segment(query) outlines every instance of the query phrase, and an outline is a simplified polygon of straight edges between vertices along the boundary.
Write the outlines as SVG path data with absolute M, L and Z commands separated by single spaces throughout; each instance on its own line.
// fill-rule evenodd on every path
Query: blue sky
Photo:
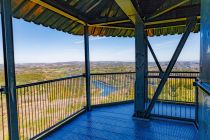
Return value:
M 48 28 L 23 21 L 24 20 L 13 19 L 14 36 L 15 50 L 15 63 L 50 63 L 57 62 L 80 61 L 84 61 L 84 47 L 83 36 L 76 36 L 61 32 Z M 90 57 L 91 61 L 129 61 L 133 62 L 135 59 L 135 55 L 134 38 L 125 38 L 103 37 L 90 37 Z M 157 56 L 160 61 L 169 61 L 181 37 L 179 34 L 174 36 L 167 36 L 153 37 L 149 39 Z M 199 59 L 200 34 L 191 34 L 188 40 L 180 57 L 179 56 L 179 61 L 198 61 Z M 4 62 L 2 58 L 3 58 L 2 49 L 0 49 L 0 63 Z M 149 53 L 149 61 L 153 61 L 151 56 Z M 2 42 L 1 37 L 0 40 Z

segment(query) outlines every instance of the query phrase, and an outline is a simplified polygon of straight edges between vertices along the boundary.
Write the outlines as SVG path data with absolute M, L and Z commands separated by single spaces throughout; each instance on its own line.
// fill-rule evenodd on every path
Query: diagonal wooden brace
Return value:
M 192 19 L 191 17 L 189 24 L 187 26 L 186 30 L 181 39 L 177 47 L 169 64 L 160 82 L 160 84 L 159 84 L 153 97 L 150 104 L 149 105 L 144 115 L 145 118 L 148 118 L 149 117 L 152 110 L 154 106 L 156 101 L 161 93 L 162 90 L 165 84 L 166 83 L 169 76 L 178 58 L 186 42 L 188 37 L 189 37 L 190 32 L 192 31 L 196 24 L 197 20 L 194 16 Z
M 149 41 L 145 33 L 145 40 L 148 47 L 152 55 L 159 70 L 160 74 L 164 73 L 163 72 L 163 71 L 159 62 L 155 54 Z

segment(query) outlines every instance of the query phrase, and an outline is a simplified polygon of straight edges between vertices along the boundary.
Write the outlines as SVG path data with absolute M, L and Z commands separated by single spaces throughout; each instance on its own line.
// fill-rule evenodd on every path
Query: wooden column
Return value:
M 2 28 L 3 46 L 4 60 L 5 80 L 5 90 L 7 101 L 8 122 L 9 135 L 9 139 L 12 140 L 17 140 L 19 139 L 18 130 L 18 120 L 17 107 L 16 88 L 15 68 L 14 55 L 14 47 L 13 36 L 12 19 L 11 4 L 11 0 L 1 0 L 1 12 Z
M 136 71 L 135 91 L 135 111 L 134 116 L 137 117 L 143 117 L 143 116 L 145 109 L 145 102 L 147 98 L 147 78 L 144 78 L 147 76 L 148 68 L 148 61 L 147 50 L 147 46 L 144 37 L 144 25 L 142 21 L 137 19 L 136 18 L 135 31 L 135 47 Z
M 86 107 L 87 111 L 90 111 L 91 109 L 91 104 L 90 89 L 90 64 L 89 49 L 89 38 L 88 31 L 88 27 L 86 24 L 84 27 L 84 36 L 85 52 L 85 69 L 86 85 L 86 103 L 87 103 Z

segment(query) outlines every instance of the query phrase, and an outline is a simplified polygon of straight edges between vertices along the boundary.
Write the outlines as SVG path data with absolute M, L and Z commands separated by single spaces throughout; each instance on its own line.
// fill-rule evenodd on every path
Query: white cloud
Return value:
M 107 37 L 90 37 L 89 41 L 93 41 L 100 40 L 105 38 Z M 78 40 L 80 41 L 75 41 L 74 44 L 83 44 L 84 42 L 84 40 Z

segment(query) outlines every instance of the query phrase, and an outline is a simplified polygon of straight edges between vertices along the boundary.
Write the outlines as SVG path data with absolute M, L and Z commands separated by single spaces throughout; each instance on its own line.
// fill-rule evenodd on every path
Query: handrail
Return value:
M 181 78 L 185 79 L 183 78 L 195 79 L 198 77 L 194 76 L 169 76 L 169 78 L 178 78 L 183 79 Z M 161 78 L 161 76 L 146 76 L 148 77 L 144 77 L 147 78 Z
M 199 74 L 201 72 L 195 71 L 173 71 L 170 73 L 195 73 Z M 159 71 L 149 71 L 149 73 L 159 73 Z M 164 72 L 164 71 L 163 70 L 163 72 Z
M 130 74 L 134 73 L 132 74 L 137 73 L 133 71 L 131 72 L 115 72 L 101 73 L 91 73 L 91 75 L 102 75 L 109 74 L 107 75 L 112 74 Z M 181 73 L 185 74 L 188 73 L 191 74 L 189 73 L 194 74 L 198 74 L 201 72 L 191 71 L 193 72 L 189 71 L 190 72 L 184 71 L 185 72 L 179 71 L 175 71 L 171 72 L 171 74 L 178 73 L 183 74 Z M 148 73 L 157 73 L 157 74 L 161 72 L 157 71 L 148 71 Z
M 210 96 L 210 85 L 204 82 L 198 81 L 197 81 L 193 84 L 203 90 L 204 92 Z
M 119 74 L 135 74 L 137 72 L 109 72 L 107 73 L 91 73 L 91 75 L 106 75 Z
M 85 76 L 85 74 L 80 74 L 82 75 L 79 75 L 67 77 L 60 78 L 56 79 L 48 80 L 37 82 L 30 83 L 16 86 L 17 89 L 20 88 L 31 86 L 33 86 L 43 84 L 54 82 L 70 79 L 72 79 Z M 109 75 L 118 74 L 116 75 L 121 74 L 134 74 L 137 72 L 113 72 L 111 73 L 91 73 L 91 75 Z M 177 76 L 171 75 L 173 76 L 169 76 L 169 78 L 189 78 L 193 79 L 198 77 L 194 76 Z M 171 72 L 171 74 L 176 73 L 182 74 L 183 73 L 188 73 L 199 74 L 199 72 L 185 72 L 173 71 L 175 72 Z M 155 75 L 148 75 L 147 78 L 162 78 L 158 75 L 157 76 Z M 147 73 L 151 74 L 149 73 L 157 73 L 157 74 L 160 72 L 158 71 L 150 71 Z M 4 89 L 4 88 L 0 88 L 0 92 L 5 90 Z
M 65 80 L 77 78 L 85 76 L 83 75 L 75 75 L 77 76 L 73 76 L 61 78 L 50 80 L 43 81 L 31 83 L 27 84 L 21 85 L 16 86 L 17 89 L 20 88 L 31 86 L 43 84 L 54 82 Z

